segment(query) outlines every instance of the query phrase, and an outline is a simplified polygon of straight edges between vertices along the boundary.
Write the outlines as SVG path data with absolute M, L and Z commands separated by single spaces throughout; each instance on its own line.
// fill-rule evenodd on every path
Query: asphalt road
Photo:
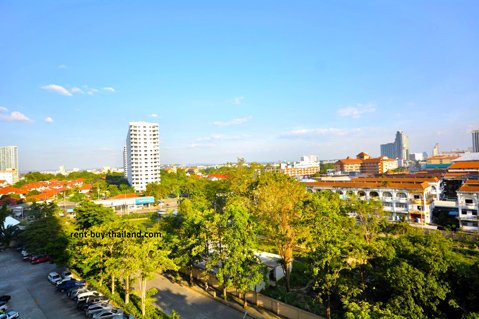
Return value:
M 148 283 L 148 288 L 153 287 L 158 288 L 158 293 L 154 296 L 156 303 L 165 313 L 170 314 L 173 309 L 180 315 L 182 319 L 244 319 L 244 314 L 240 312 L 191 289 L 188 287 L 177 284 L 162 276 L 156 275 L 154 279 Z
M 19 312 L 21 318 L 47 319 L 85 318 L 83 313 L 76 309 L 75 303 L 68 298 L 66 294 L 56 292 L 55 287 L 47 281 L 47 274 L 52 271 L 59 271 L 54 264 L 45 263 L 34 265 L 27 262 L 23 262 L 20 254 L 14 250 L 0 251 L 0 295 L 10 295 L 12 298 L 8 304 L 9 309 L 13 309 Z

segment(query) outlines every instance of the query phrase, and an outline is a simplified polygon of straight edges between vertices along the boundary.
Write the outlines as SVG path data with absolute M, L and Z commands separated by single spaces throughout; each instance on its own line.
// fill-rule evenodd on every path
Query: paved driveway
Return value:
M 52 271 L 57 271 L 55 264 L 46 263 L 34 265 L 22 261 L 21 254 L 13 250 L 0 252 L 0 295 L 8 294 L 12 297 L 9 303 L 9 308 L 13 309 L 19 312 L 21 318 L 47 319 L 84 318 L 84 314 L 76 309 L 74 302 L 68 299 L 66 294 L 56 292 L 55 287 L 48 282 L 47 277 L 48 273 Z
M 154 287 L 158 289 L 158 293 L 154 296 L 156 299 L 156 304 L 166 313 L 170 315 L 173 309 L 180 315 L 182 319 L 242 319 L 244 314 L 191 289 L 172 282 L 165 277 L 157 275 L 154 280 L 148 282 L 148 287 Z

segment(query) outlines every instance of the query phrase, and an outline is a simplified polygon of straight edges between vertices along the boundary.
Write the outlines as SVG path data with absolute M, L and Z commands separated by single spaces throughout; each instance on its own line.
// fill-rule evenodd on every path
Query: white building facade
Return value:
M 145 190 L 148 183 L 160 182 L 160 161 L 159 138 L 159 126 L 157 123 L 139 122 L 130 122 L 126 142 L 126 164 L 124 169 L 126 173 L 128 181 L 135 190 L 140 191 Z
M 343 200 L 353 195 L 362 200 L 378 199 L 382 204 L 384 211 L 389 213 L 390 220 L 398 220 L 402 219 L 423 224 L 430 224 L 434 205 L 434 201 L 439 199 L 440 185 L 440 181 L 435 179 L 397 179 L 396 181 L 389 179 L 372 179 L 360 178 L 347 182 L 333 182 L 325 181 L 305 183 L 307 189 L 312 192 L 323 190 L 329 190 L 338 193 Z
M 19 178 L 18 150 L 18 146 L 0 146 L 0 171 L 5 175 L 2 179 L 1 177 L 0 180 L 7 180 L 11 184 L 17 182 Z
M 479 206 L 479 180 L 468 180 L 461 187 L 457 192 L 458 200 L 458 210 L 459 212 L 458 217 L 460 225 L 463 230 L 470 231 L 479 231 L 479 220 L 478 216 Z

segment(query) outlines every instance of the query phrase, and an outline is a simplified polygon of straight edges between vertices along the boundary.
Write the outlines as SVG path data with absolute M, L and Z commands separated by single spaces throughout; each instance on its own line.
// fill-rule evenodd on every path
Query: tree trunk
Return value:
M 331 319 L 331 307 L 330 294 L 328 294 L 327 296 L 327 300 L 326 317 L 327 319 Z
M 113 296 L 115 293 L 115 275 L 112 274 L 111 277 L 111 292 Z
M 189 283 L 191 287 L 193 283 L 193 270 L 194 269 L 190 268 L 189 275 Z
M 141 281 L 140 285 L 141 297 L 141 308 L 142 316 L 144 317 L 146 313 L 146 278 L 142 278 Z
M 247 306 L 247 298 L 246 297 L 247 293 L 244 293 L 243 296 L 244 297 L 243 302 L 244 300 L 243 304 L 243 308 L 246 308 Z
M 227 300 L 227 289 L 225 286 L 223 289 L 223 297 L 226 302 Z
M 130 292 L 129 294 L 130 286 L 129 288 L 130 283 L 130 279 L 129 275 L 126 276 L 125 287 L 125 304 L 128 304 L 129 302 Z

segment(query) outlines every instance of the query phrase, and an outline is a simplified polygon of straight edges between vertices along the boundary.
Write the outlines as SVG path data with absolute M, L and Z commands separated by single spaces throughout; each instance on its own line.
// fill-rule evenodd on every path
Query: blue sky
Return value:
M 160 123 L 161 155 L 162 163 L 222 163 L 244 157 L 249 161 L 295 160 L 306 154 L 317 154 L 322 159 L 339 158 L 365 151 L 379 156 L 379 144 L 393 141 L 396 130 L 403 130 L 409 135 L 411 152 L 430 151 L 437 141 L 444 150 L 471 147 L 470 130 L 479 128 L 479 5 L 476 1 L 352 1 L 0 1 L 0 145 L 19 145 L 21 171 L 52 169 L 64 164 L 67 169 L 109 166 L 121 166 L 123 146 L 129 121 L 151 121 Z

